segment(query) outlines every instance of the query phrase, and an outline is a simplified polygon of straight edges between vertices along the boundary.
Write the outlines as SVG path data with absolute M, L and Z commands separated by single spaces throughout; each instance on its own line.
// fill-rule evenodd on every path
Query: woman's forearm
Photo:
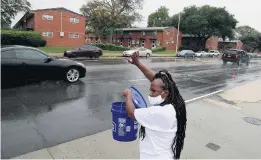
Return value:
M 135 120 L 134 112 L 135 110 L 135 105 L 133 103 L 132 99 L 132 95 L 131 94 L 127 96 L 126 97 L 126 111 L 129 117 L 133 120 Z
M 143 72 L 143 73 L 150 82 L 152 82 L 155 75 L 155 73 L 150 69 L 141 63 L 140 62 L 135 65 Z

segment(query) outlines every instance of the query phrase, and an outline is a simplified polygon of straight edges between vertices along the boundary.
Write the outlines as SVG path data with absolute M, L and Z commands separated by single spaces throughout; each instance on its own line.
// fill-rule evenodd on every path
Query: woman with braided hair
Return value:
M 137 66 L 151 82 L 150 89 L 150 93 L 148 97 L 150 102 L 152 106 L 147 108 L 136 109 L 132 101 L 132 95 L 129 89 L 124 90 L 123 94 L 126 98 L 126 110 L 129 116 L 132 120 L 136 120 L 141 126 L 139 133 L 140 139 L 140 159 L 179 159 L 183 148 L 185 136 L 187 118 L 186 117 L 186 110 L 185 103 L 177 87 L 170 74 L 166 70 L 162 70 L 155 74 L 153 71 L 148 68 L 139 61 L 139 56 L 136 51 L 131 57 L 129 62 Z

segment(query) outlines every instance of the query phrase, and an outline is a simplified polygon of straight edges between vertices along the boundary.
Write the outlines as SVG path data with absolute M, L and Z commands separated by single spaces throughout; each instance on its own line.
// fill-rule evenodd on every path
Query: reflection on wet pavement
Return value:
M 121 93 L 123 89 L 132 85 L 138 88 L 143 94 L 146 99 L 149 85 L 148 80 L 144 80 L 144 75 L 134 66 L 125 64 L 127 60 L 121 59 L 113 61 L 84 62 L 87 66 L 87 76 L 75 84 L 68 84 L 64 82 L 47 82 L 14 88 L 2 90 L 2 131 L 1 135 L 2 139 L 2 158 L 9 158 L 46 147 L 55 145 L 111 128 L 111 103 L 115 101 L 122 101 Z M 240 66 L 230 64 L 224 65 L 218 62 L 211 64 L 200 64 L 192 65 L 188 64 L 182 65 L 175 63 L 152 61 L 152 59 L 143 59 L 143 62 L 155 71 L 157 71 L 163 68 L 169 70 L 177 84 L 183 96 L 186 100 L 221 89 L 227 89 L 239 84 L 246 83 L 261 77 L 261 61 L 256 60 L 249 66 L 244 65 Z

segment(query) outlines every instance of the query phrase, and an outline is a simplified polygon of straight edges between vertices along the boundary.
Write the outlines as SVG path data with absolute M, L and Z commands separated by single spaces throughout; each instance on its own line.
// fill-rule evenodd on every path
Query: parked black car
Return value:
M 223 63 L 224 64 L 226 64 L 228 62 L 237 63 L 239 65 L 242 63 L 246 63 L 246 65 L 249 65 L 250 61 L 250 58 L 244 50 L 232 49 L 228 50 L 226 50 L 223 55 L 222 57 Z
M 64 51 L 64 56 L 69 58 L 76 57 L 83 57 L 98 58 L 103 55 L 102 49 L 99 48 L 95 46 L 89 45 L 84 45 L 76 47 L 71 50 L 67 51 Z
M 84 65 L 78 62 L 66 59 L 60 59 L 50 56 L 44 52 L 36 48 L 21 46 L 1 46 L 1 68 L 2 76 L 1 74 L 2 85 L 8 83 L 15 83 L 30 80 L 58 80 L 63 79 L 71 83 L 78 81 L 80 77 L 81 78 L 85 77 L 86 73 L 86 69 Z

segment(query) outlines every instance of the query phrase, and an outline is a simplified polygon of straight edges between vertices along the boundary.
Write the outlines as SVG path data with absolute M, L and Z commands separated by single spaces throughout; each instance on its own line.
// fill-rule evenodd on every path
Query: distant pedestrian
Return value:
M 123 94 L 126 98 L 126 110 L 129 117 L 133 120 L 137 120 L 141 126 L 139 134 L 140 138 L 140 159 L 164 159 L 162 160 L 171 159 L 179 159 L 184 145 L 187 118 L 186 117 L 186 113 L 185 102 L 180 94 L 175 82 L 173 80 L 171 75 L 165 70 L 160 71 L 154 75 L 154 72 L 148 68 L 139 61 L 139 55 L 136 51 L 131 57 L 129 62 L 137 66 L 150 81 L 151 83 L 150 88 L 150 92 L 148 97 L 149 101 L 152 106 L 147 108 L 136 109 L 132 101 L 132 95 L 130 89 L 124 89 Z

